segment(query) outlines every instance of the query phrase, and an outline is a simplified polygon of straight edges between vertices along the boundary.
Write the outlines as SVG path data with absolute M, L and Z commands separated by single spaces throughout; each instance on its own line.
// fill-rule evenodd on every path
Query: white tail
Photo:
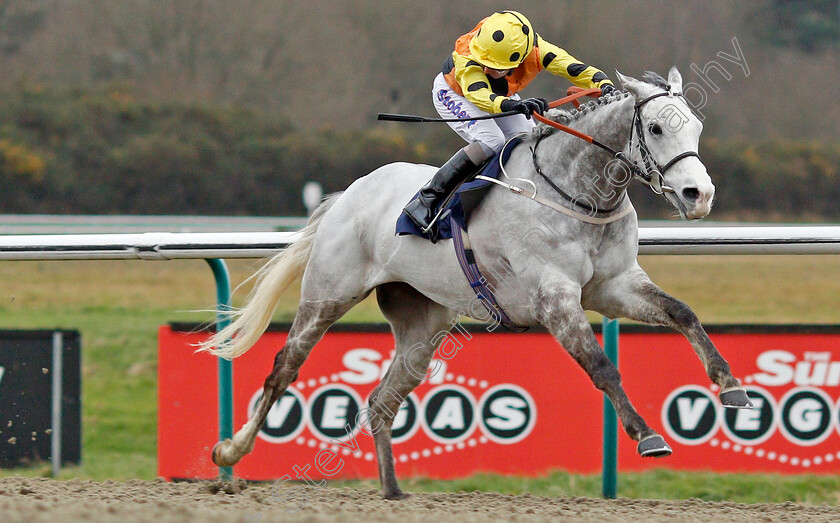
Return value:
M 245 353 L 253 346 L 268 327 L 279 300 L 288 287 L 301 278 L 308 262 L 314 241 L 315 234 L 325 213 L 333 204 L 340 194 L 334 194 L 327 198 L 313 213 L 307 225 L 301 230 L 302 236 L 282 252 L 274 257 L 253 276 L 258 280 L 243 308 L 227 312 L 232 321 L 228 326 L 214 334 L 207 341 L 200 343 L 197 351 L 208 351 L 217 356 L 227 359 L 233 359 Z

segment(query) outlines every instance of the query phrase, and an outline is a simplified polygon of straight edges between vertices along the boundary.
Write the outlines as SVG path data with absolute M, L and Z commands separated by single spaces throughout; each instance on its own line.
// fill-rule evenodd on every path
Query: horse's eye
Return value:
M 662 128 L 659 124 L 655 123 L 650 125 L 649 129 L 652 135 L 657 135 L 657 136 L 662 134 Z

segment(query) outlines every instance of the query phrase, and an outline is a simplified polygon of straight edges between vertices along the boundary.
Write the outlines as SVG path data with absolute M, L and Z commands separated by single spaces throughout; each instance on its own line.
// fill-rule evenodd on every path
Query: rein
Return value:
M 589 214 L 609 214 L 615 211 L 623 203 L 623 199 L 618 205 L 609 209 L 598 209 L 597 207 L 591 206 L 568 194 L 558 186 L 544 173 L 539 165 L 536 150 L 543 137 L 541 134 L 537 139 L 534 145 L 530 147 L 532 155 L 532 162 L 536 173 L 542 177 L 547 184 L 556 192 L 572 204 L 582 208 Z
M 501 186 L 512 192 L 529 198 L 543 205 L 583 222 L 595 225 L 605 225 L 621 219 L 630 213 L 634 208 L 623 199 L 616 207 L 601 210 L 589 205 L 570 195 L 557 186 L 550 178 L 543 173 L 538 163 L 536 152 L 536 148 L 542 138 L 541 135 L 531 148 L 533 164 L 536 172 L 559 194 L 571 204 L 585 210 L 585 214 L 538 195 L 534 185 L 533 194 L 527 194 L 525 190 L 520 187 L 481 175 L 476 176 L 476 178 Z M 616 151 L 586 134 L 559 123 L 543 117 L 536 112 L 531 115 L 539 121 L 604 149 L 623 161 L 635 173 L 639 168 L 624 157 L 623 153 Z M 584 89 L 572 86 L 568 89 L 566 97 L 549 103 L 549 108 L 554 108 L 569 103 L 573 103 L 577 109 L 581 106 L 578 99 L 584 96 L 600 96 L 600 89 Z M 508 178 L 501 160 L 501 155 L 499 155 L 500 167 L 504 176 Z

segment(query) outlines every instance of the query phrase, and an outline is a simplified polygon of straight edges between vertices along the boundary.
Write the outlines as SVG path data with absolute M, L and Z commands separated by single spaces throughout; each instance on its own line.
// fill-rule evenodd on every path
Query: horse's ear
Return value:
M 670 92 L 682 94 L 682 78 L 676 66 L 672 66 L 668 74 L 668 82 L 671 86 Z
M 646 84 L 632 77 L 623 75 L 616 69 L 616 76 L 621 83 L 622 87 L 627 90 L 637 99 L 641 99 L 645 97 L 643 93 L 645 89 Z

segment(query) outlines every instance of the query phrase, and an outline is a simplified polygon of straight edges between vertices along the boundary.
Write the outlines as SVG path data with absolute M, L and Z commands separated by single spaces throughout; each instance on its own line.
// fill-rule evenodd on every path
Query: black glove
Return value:
M 616 91 L 615 87 L 611 84 L 604 84 L 601 88 L 601 96 L 604 96 Z
M 541 115 L 548 110 L 548 103 L 545 99 L 539 98 L 528 98 L 521 100 L 507 99 L 503 101 L 500 106 L 503 112 L 516 111 L 526 115 L 530 119 L 530 115 L 535 112 Z

